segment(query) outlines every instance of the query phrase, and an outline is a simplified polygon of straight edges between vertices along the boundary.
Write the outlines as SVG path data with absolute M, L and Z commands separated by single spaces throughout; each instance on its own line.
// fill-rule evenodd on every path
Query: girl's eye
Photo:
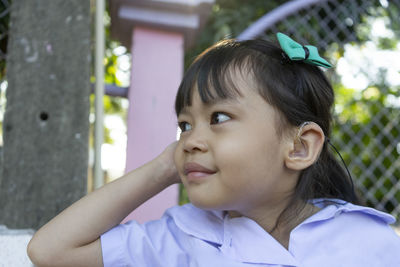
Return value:
M 182 121 L 184 122 L 179 122 L 178 124 L 181 131 L 181 132 L 185 132 L 192 129 L 192 127 L 188 122 Z
M 216 112 L 212 114 L 211 119 L 211 124 L 216 124 L 224 122 L 231 119 L 229 116 L 224 113 L 218 112 Z

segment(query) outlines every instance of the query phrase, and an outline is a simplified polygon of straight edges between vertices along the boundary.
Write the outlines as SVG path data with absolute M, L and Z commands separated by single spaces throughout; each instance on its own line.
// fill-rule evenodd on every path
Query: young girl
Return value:
M 329 63 L 319 57 L 315 47 L 300 45 L 284 35 L 278 34 L 281 47 L 263 40 L 238 41 L 232 40 L 223 41 L 208 49 L 196 59 L 185 75 L 177 93 L 175 106 L 179 125 L 182 131 L 179 141 L 168 146 L 162 154 L 143 166 L 81 199 L 45 225 L 35 234 L 28 247 L 29 256 L 37 266 L 207 266 L 305 266 L 309 267 L 334 266 L 400 266 L 400 239 L 388 225 L 394 222 L 393 216 L 357 204 L 357 198 L 350 178 L 331 154 L 328 139 L 331 128 L 331 110 L 334 99 L 332 87 L 318 66 L 329 67 Z M 132 221 L 119 226 L 121 220 L 145 201 L 168 186 L 182 181 L 192 204 L 170 208 L 161 219 L 142 224 Z

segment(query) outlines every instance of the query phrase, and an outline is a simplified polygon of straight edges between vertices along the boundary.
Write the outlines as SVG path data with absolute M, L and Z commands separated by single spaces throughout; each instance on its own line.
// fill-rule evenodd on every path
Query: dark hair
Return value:
M 235 87 L 232 69 L 239 70 L 243 76 L 250 75 L 260 95 L 279 112 L 282 118 L 277 128 L 282 129 L 288 126 L 298 126 L 307 121 L 315 122 L 321 127 L 326 137 L 330 136 L 332 117 L 331 111 L 334 100 L 334 92 L 324 73 L 318 67 L 299 61 L 288 61 L 283 55 L 283 50 L 272 42 L 261 40 L 248 40 L 244 41 L 226 40 L 211 47 L 199 55 L 187 71 L 181 83 L 176 97 L 175 108 L 177 116 L 185 106 L 191 105 L 192 92 L 196 87 L 203 102 L 207 103 L 217 98 L 228 98 L 241 94 Z M 318 161 L 301 172 L 292 200 L 282 213 L 278 221 L 284 217 L 289 218 L 286 214 L 300 199 L 305 201 L 316 198 L 336 198 L 355 203 L 359 203 L 354 191 L 351 179 L 329 150 L 325 141 Z

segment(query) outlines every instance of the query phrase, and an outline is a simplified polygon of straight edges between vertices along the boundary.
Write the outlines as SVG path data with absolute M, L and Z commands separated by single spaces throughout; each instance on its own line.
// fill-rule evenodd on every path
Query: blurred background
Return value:
M 341 153 L 353 177 L 357 190 L 369 206 L 385 211 L 400 219 L 400 71 L 400 0 L 317 0 L 269 1 L 209 0 L 105 1 L 101 23 L 96 25 L 96 1 L 71 1 L 71 5 L 58 1 L 38 1 L 34 7 L 26 1 L 0 0 L 0 142 L 2 157 L 0 176 L 0 223 L 15 228 L 37 228 L 72 202 L 96 187 L 93 170 L 96 158 L 101 160 L 102 175 L 100 184 L 109 182 L 142 163 L 139 158 L 149 150 L 154 151 L 142 157 L 149 159 L 177 136 L 173 115 L 173 98 L 183 72 L 200 52 L 214 43 L 225 38 L 263 38 L 275 41 L 275 32 L 283 32 L 302 44 L 313 44 L 335 67 L 325 72 L 333 83 L 336 96 L 335 117 L 332 140 Z M 104 70 L 102 103 L 105 117 L 97 117 L 104 134 L 100 152 L 94 150 L 95 106 L 95 73 L 96 27 L 103 27 L 105 49 L 101 60 Z M 169 205 L 188 202 L 184 190 L 180 188 L 168 193 L 169 203 L 154 215 L 139 214 L 144 220 L 158 216 Z M 73 97 L 84 100 L 79 106 L 88 105 L 75 115 L 76 107 L 71 110 L 60 108 L 66 105 L 74 106 Z M 70 84 L 54 93 L 57 84 L 66 84 L 85 72 L 81 85 Z M 17 123 L 27 126 L 30 114 L 34 114 L 31 127 L 19 133 Z M 55 23 L 62 18 L 65 24 L 77 23 L 73 29 L 65 29 Z M 30 36 L 35 23 L 49 26 Z M 68 89 L 82 87 L 77 94 L 66 97 Z M 82 165 L 80 173 L 67 174 L 78 163 Z M 68 74 L 64 69 L 54 74 L 58 68 L 77 69 L 77 73 Z M 68 135 L 67 130 L 79 124 L 81 130 Z M 66 141 L 79 138 L 79 149 Z M 65 63 L 70 56 L 72 60 L 86 59 L 77 64 Z M 166 120 L 169 124 L 167 128 L 153 126 Z M 56 60 L 47 61 L 42 54 L 55 56 Z M 178 78 L 172 81 L 163 76 L 163 72 Z M 53 117 L 60 124 L 50 128 Z M 74 42 L 83 44 L 84 49 L 78 49 Z M 57 81 L 42 84 L 44 78 Z M 162 104 L 163 99 L 168 99 L 169 108 Z M 50 92 L 35 97 L 40 90 Z M 76 118 L 67 124 L 62 124 L 71 117 Z M 69 10 L 70 14 L 60 14 L 61 10 Z M 22 93 L 17 93 L 21 87 L 28 88 Z M 67 31 L 72 38 L 64 40 Z M 53 201 L 67 196 L 66 201 Z M 31 82 L 20 83 L 24 77 Z M 51 177 L 45 178 L 45 173 L 51 173 Z M 25 151 L 29 144 L 34 148 Z M 20 119 L 15 113 L 25 115 Z M 164 90 L 163 83 L 170 89 Z M 142 114 L 137 119 L 134 114 Z

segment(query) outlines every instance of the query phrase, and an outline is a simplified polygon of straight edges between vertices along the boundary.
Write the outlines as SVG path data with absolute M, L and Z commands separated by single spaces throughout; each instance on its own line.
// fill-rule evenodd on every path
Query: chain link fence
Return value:
M 299 0 L 296 6 L 282 6 L 267 14 L 247 29 L 239 38 L 264 38 L 274 40 L 276 32 L 283 32 L 304 44 L 316 44 L 336 66 L 336 70 L 326 71 L 333 82 L 336 93 L 335 123 L 332 139 L 336 147 L 338 147 L 351 172 L 359 193 L 368 205 L 390 213 L 400 220 L 400 123 L 400 67 L 391 56 L 400 60 L 400 0 L 382 1 L 366 0 L 324 0 L 316 1 L 304 0 L 302 6 Z M 346 79 L 355 81 L 354 85 L 345 85 Z M 348 69 L 347 73 L 340 73 L 341 69 Z M 386 65 L 379 62 L 388 61 Z

